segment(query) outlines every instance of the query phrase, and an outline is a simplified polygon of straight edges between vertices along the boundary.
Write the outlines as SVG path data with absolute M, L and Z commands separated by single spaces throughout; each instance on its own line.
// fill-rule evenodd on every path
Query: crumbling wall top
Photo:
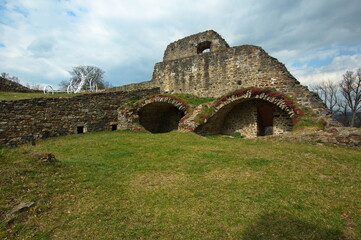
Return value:
M 192 35 L 171 43 L 167 47 L 165 51 L 163 61 L 166 61 L 178 59 L 186 57 L 189 57 L 206 52 L 212 52 L 229 47 L 228 43 L 216 32 L 212 30 L 209 30 L 204 32 Z

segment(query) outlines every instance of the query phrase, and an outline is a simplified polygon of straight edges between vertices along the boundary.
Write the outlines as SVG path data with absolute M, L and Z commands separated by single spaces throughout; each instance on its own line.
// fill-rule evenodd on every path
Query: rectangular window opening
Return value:
M 84 133 L 84 126 L 78 126 L 77 129 L 77 134 L 81 134 Z

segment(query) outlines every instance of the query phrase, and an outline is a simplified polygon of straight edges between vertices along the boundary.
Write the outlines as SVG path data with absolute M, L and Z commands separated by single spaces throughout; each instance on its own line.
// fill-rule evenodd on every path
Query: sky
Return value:
M 69 71 L 74 67 L 81 65 L 94 65 L 105 71 L 104 80 L 115 86 L 151 80 L 154 64 L 161 61 L 167 44 L 190 35 L 212 29 L 219 33 L 232 47 L 247 44 L 260 46 L 286 66 L 290 72 L 304 85 L 314 85 L 324 80 L 340 81 L 345 71 L 354 71 L 361 67 L 361 0 L 0 0 L 0 72 L 5 72 L 18 77 L 23 85 L 49 85 L 58 88 L 61 81 L 70 79 Z

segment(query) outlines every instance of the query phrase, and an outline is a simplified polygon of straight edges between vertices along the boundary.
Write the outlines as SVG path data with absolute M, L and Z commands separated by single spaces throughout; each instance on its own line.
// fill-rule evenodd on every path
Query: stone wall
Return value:
M 303 86 L 287 71 L 286 67 L 274 58 L 269 56 L 261 47 L 246 45 L 232 48 L 223 49 L 216 52 L 203 53 L 192 57 L 171 61 L 156 63 L 153 75 L 153 85 L 159 86 L 162 92 L 175 93 L 188 93 L 203 97 L 219 97 L 238 89 L 251 87 L 268 88 L 272 88 L 295 99 L 300 104 L 314 109 L 318 112 L 327 113 L 324 105 L 317 95 L 309 91 Z
M 224 121 L 223 129 L 222 130 L 222 134 L 230 135 L 234 132 L 239 132 L 241 136 L 245 136 L 250 138 L 257 137 L 257 108 L 252 102 L 245 102 L 232 109 L 228 114 Z
M 361 148 L 361 129 L 357 128 L 343 127 L 331 127 L 324 130 L 315 131 L 308 129 L 299 130 L 291 132 L 284 133 L 280 138 L 285 141 L 308 142 L 314 142 L 318 144 L 331 144 L 344 146 L 355 147 Z M 267 136 L 266 139 L 270 138 L 271 139 L 278 138 L 278 136 Z
M 290 118 L 286 112 L 277 107 L 274 108 L 273 123 L 273 135 L 281 135 L 292 130 L 292 126 L 293 126 L 292 122 Z
M 71 98 L 42 98 L 14 101 L 0 101 L 0 144 L 15 145 L 25 143 L 37 139 L 78 133 L 78 131 L 91 132 L 110 130 L 118 124 L 118 114 L 117 110 L 124 101 L 131 99 L 139 99 L 159 93 L 159 88 L 153 89 L 132 91 L 130 92 L 120 92 L 100 93 L 79 95 Z
M 11 81 L 2 77 L 0 77 L 0 91 L 5 92 L 37 92 L 35 91 L 30 89 L 21 85 L 21 84 Z

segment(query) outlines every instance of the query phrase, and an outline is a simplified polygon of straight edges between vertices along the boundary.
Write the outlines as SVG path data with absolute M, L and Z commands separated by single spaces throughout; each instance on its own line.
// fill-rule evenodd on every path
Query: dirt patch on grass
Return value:
M 252 172 L 244 171 L 232 171 L 229 169 L 218 169 L 211 171 L 207 174 L 206 179 L 211 180 L 226 182 L 229 181 L 243 181 L 250 178 L 254 177 L 254 174 L 250 173 Z
M 354 223 L 352 218 L 351 215 L 347 214 L 343 214 L 342 217 L 343 217 L 345 221 L 345 225 L 343 230 L 344 240 L 352 240 L 356 239 L 356 233 L 354 227 L 355 227 L 355 223 Z
M 184 175 L 180 174 L 168 173 L 164 173 L 154 172 L 152 173 L 147 173 L 135 176 L 131 183 L 133 186 L 143 190 L 157 189 L 164 188 L 170 188 L 177 187 L 177 185 L 181 185 L 186 179 Z

